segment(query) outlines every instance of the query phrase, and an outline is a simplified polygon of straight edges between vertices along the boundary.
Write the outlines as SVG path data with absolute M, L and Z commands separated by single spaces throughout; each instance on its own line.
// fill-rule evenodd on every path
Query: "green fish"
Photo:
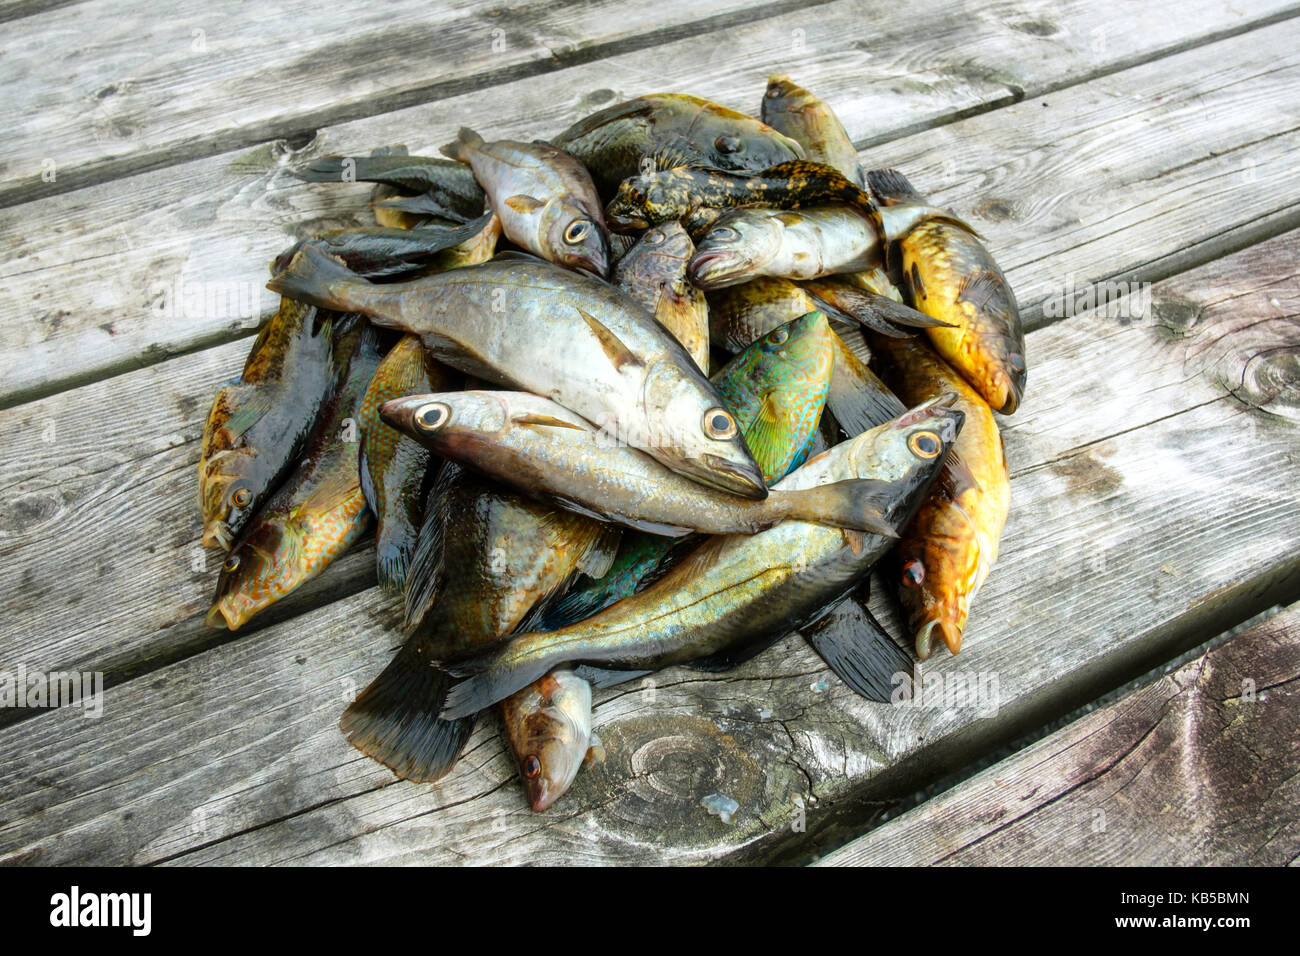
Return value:
M 390 350 L 378 367 L 361 404 L 359 423 L 361 438 L 360 477 L 362 491 L 372 512 L 377 516 L 376 557 L 379 584 L 386 590 L 398 594 L 404 588 L 407 570 L 424 517 L 425 497 L 438 460 L 417 442 L 402 435 L 380 420 L 377 409 L 384 402 L 407 395 L 455 387 L 451 373 L 430 358 L 417 336 L 406 335 Z
M 650 586 L 583 621 L 554 631 L 521 633 L 507 643 L 467 658 L 439 662 L 458 681 L 448 690 L 441 716 L 451 719 L 468 716 L 521 689 L 558 665 L 581 663 L 612 670 L 640 671 L 691 662 L 730 663 L 816 621 L 857 587 L 893 542 L 889 538 L 799 521 L 786 521 L 756 535 L 713 537 Z M 776 487 L 790 490 L 855 479 L 880 482 L 890 487 L 887 517 L 905 525 L 930 488 L 965 417 L 934 400 L 885 425 L 836 446 L 788 476 Z M 837 650 L 827 660 L 851 686 L 858 680 Z
M 276 313 L 258 333 L 240 377 L 221 386 L 213 403 L 203 434 L 198 472 L 204 546 L 226 550 L 297 462 L 338 380 L 332 342 L 335 315 L 285 297 Z
M 236 630 L 255 615 L 321 573 L 370 527 L 371 517 L 360 488 L 358 462 L 360 444 L 355 430 L 362 400 L 381 358 L 379 332 L 355 315 L 335 343 L 335 359 L 345 370 L 342 383 L 326 409 L 298 466 L 269 499 L 233 546 L 219 577 L 215 601 L 206 618 L 208 625 Z
M 803 463 L 817 436 L 821 415 L 830 386 L 833 363 L 833 334 L 821 313 L 811 312 L 776 329 L 747 348 L 711 378 L 735 416 L 748 445 L 769 484 L 779 480 Z M 551 630 L 584 618 L 634 593 L 641 583 L 677 545 L 677 539 L 640 532 L 625 534 L 614 563 L 602 578 L 583 578 L 540 620 L 539 630 Z

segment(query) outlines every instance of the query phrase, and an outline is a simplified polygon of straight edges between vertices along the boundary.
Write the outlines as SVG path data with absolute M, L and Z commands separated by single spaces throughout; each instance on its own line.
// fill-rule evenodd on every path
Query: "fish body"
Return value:
M 452 768 L 472 729 L 472 720 L 440 721 L 437 713 L 445 690 L 445 675 L 429 665 L 434 658 L 482 648 L 510 633 L 534 607 L 561 589 L 581 567 L 598 571 L 615 548 L 606 529 L 597 522 L 548 507 L 503 488 L 452 464 L 439 478 L 407 588 L 437 587 L 437 609 L 423 617 L 393 660 L 346 710 L 339 725 L 354 747 L 389 767 L 399 777 L 420 782 L 436 781 Z
M 235 630 L 256 614 L 318 575 L 369 528 L 371 520 L 358 480 L 359 443 L 354 429 L 369 381 L 380 363 L 379 336 L 366 322 L 357 319 L 335 344 L 336 359 L 347 371 L 325 411 L 303 456 L 292 474 L 279 486 L 233 546 L 219 577 L 216 597 L 206 619 L 209 625 Z
M 405 282 L 372 285 L 309 246 L 269 285 L 308 301 L 346 303 L 382 324 L 418 334 L 437 359 L 471 375 L 545 396 L 643 450 L 674 471 L 703 484 L 759 499 L 767 493 L 762 477 L 721 399 L 685 349 L 641 307 L 610 285 L 529 257 L 506 258 Z
M 645 454 L 618 442 L 551 400 L 523 392 L 467 391 L 407 397 L 381 405 L 380 417 L 440 455 L 462 463 L 521 490 L 575 512 L 655 534 L 682 536 L 692 531 L 713 534 L 752 533 L 789 518 L 836 523 L 866 531 L 890 535 L 894 529 L 881 519 L 872 497 L 880 491 L 869 482 L 853 482 L 791 493 L 772 494 L 760 502 L 711 489 L 671 472 Z M 781 418 L 774 410 L 760 410 L 776 422 Z
M 426 448 L 379 420 L 378 407 L 385 402 L 406 395 L 450 388 L 454 385 L 452 374 L 431 359 L 416 335 L 405 335 L 380 362 L 360 407 L 359 424 L 362 447 L 360 467 L 362 489 L 377 520 L 376 559 L 379 584 L 387 591 L 400 593 L 405 583 L 406 573 L 424 515 L 429 480 L 436 470 L 436 460 Z
M 1002 440 L 992 412 L 979 394 L 932 349 L 919 340 L 872 339 L 886 378 L 904 401 L 913 402 L 947 392 L 958 396 L 952 406 L 964 411 L 966 424 L 954 448 L 964 468 L 962 480 L 935 487 L 920 508 L 897 546 L 898 592 L 919 657 L 926 659 L 941 638 L 953 654 L 959 652 L 972 600 L 996 561 L 1002 532 L 1009 511 L 1010 487 Z
M 952 326 L 926 330 L 935 349 L 973 386 L 993 409 L 1007 415 L 1015 412 L 1021 400 L 1027 376 L 1024 335 L 1014 294 L 996 263 L 976 234 L 952 220 L 923 218 L 898 241 L 901 274 L 912 304 L 919 310 Z M 907 206 L 925 202 L 906 179 L 894 170 L 873 170 L 867 175 L 873 191 L 887 206 Z
M 559 665 L 583 662 L 610 669 L 645 670 L 707 658 L 749 644 L 770 641 L 810 623 L 854 589 L 891 543 L 887 538 L 789 520 L 756 535 L 712 538 L 649 587 L 581 622 L 553 631 L 521 634 L 493 652 L 446 664 L 461 680 L 449 690 L 443 713 L 447 718 L 471 714 L 512 693 Z M 892 486 L 888 515 L 906 524 L 932 482 L 961 426 L 962 413 L 932 403 L 834 448 L 791 474 L 777 487 L 795 489 L 855 478 L 879 480 Z
M 561 668 L 544 676 L 502 702 L 502 721 L 509 745 L 517 763 L 533 811 L 544 811 L 569 788 L 592 748 L 599 746 L 599 741 L 591 730 L 591 686 L 567 668 Z
M 799 280 L 874 269 L 882 265 L 880 239 L 870 217 L 850 205 L 828 205 L 796 210 L 738 208 L 721 216 L 704 236 L 690 264 L 690 278 L 698 287 L 708 290 L 739 284 L 761 275 Z
M 782 326 L 748 347 L 713 376 L 713 381 L 734 415 L 768 483 L 775 483 L 804 462 L 817 437 L 822 411 L 830 385 L 834 355 L 833 334 L 815 312 Z M 583 578 L 541 618 L 541 629 L 552 629 L 588 616 L 631 594 L 677 545 L 677 539 L 641 532 L 626 533 L 611 567 L 601 578 Z
M 707 373 L 709 365 L 709 321 L 708 304 L 703 292 L 687 278 L 687 268 L 696 248 L 680 223 L 671 222 L 645 231 L 634 245 L 618 262 L 614 272 L 614 283 L 630 297 L 647 309 L 686 349 L 702 372 Z
M 622 182 L 615 196 L 606 207 L 606 218 L 612 227 L 638 229 L 673 220 L 693 220 L 704 210 L 714 211 L 704 220 L 714 222 L 718 210 L 740 207 L 761 207 L 792 209 L 835 203 L 847 204 L 859 210 L 874 224 L 878 236 L 883 234 L 879 210 L 869 194 L 830 166 L 796 159 L 747 175 L 706 168 L 682 166 L 630 177 Z
M 526 250 L 567 268 L 584 269 L 603 277 L 608 276 L 611 260 L 600 198 L 587 170 L 576 158 L 547 143 L 527 143 L 505 140 L 488 143 L 470 129 L 461 128 L 458 140 L 443 148 L 446 155 L 469 165 L 486 191 L 490 205 L 500 219 L 505 236 Z
M 227 550 L 296 463 L 339 379 L 332 345 L 333 315 L 286 298 L 255 340 L 240 378 L 220 387 L 205 424 L 199 466 L 199 497 L 204 526 L 203 545 Z
M 611 106 L 581 120 L 553 139 L 554 143 L 575 156 L 589 168 L 603 196 L 612 194 L 622 180 L 642 171 L 642 161 L 667 146 L 697 164 L 728 170 L 755 172 L 786 161 L 805 158 L 799 143 L 753 118 L 698 97 L 681 94 L 651 94 Z
M 857 151 L 841 122 L 829 105 L 795 83 L 786 75 L 774 74 L 769 79 L 762 105 L 762 121 L 802 145 L 806 159 L 833 167 L 851 181 L 862 187 L 866 186 L 865 172 L 858 160 Z

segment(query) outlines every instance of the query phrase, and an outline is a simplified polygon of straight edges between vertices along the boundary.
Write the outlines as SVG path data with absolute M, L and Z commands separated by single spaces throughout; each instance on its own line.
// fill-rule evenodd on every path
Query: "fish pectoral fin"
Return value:
M 576 563 L 576 569 L 593 579 L 601 579 L 609 570 L 617 554 L 622 537 L 621 529 L 603 524 L 594 539 Z
M 452 769 L 473 729 L 473 717 L 449 721 L 438 718 L 451 678 L 426 660 L 418 640 L 407 642 L 384 670 L 349 706 L 339 721 L 339 727 L 354 747 L 387 767 L 400 778 L 417 782 L 431 782 L 439 779 Z
M 504 199 L 505 205 L 514 211 L 522 215 L 526 215 L 537 212 L 545 206 L 544 202 L 534 197 L 522 194 L 516 194 Z
M 884 516 L 898 490 L 893 483 L 870 478 L 853 478 L 804 490 L 776 493 L 789 498 L 788 516 L 801 520 L 895 538 L 899 537 L 899 530 Z
M 546 427 L 557 427 L 585 431 L 583 427 L 556 417 L 534 413 L 520 413 L 511 416 L 510 421 L 517 424 L 524 425 Z
M 854 597 L 848 597 L 817 622 L 802 628 L 800 632 L 835 674 L 859 695 L 876 702 L 889 703 L 894 687 L 894 674 L 912 672 L 912 659 L 888 634 L 867 608 Z
M 763 396 L 754 418 L 744 430 L 745 442 L 756 461 L 775 461 L 784 457 L 790 443 L 790 436 L 784 434 L 781 425 L 783 418 L 779 399 L 780 389 L 769 389 Z
M 376 496 L 373 481 L 365 451 L 364 437 L 359 435 L 361 442 L 358 458 L 358 469 L 361 492 L 368 508 L 376 517 L 380 517 L 376 502 Z
M 1005 283 L 1001 276 L 989 269 L 983 269 L 962 278 L 955 301 L 969 303 L 979 310 L 992 312 L 999 315 L 1009 315 L 1005 306 L 1007 295 Z
M 625 366 L 644 367 L 644 361 L 629 348 L 606 326 L 597 318 L 580 307 L 576 307 L 579 313 L 600 342 L 602 349 L 617 369 L 621 370 Z

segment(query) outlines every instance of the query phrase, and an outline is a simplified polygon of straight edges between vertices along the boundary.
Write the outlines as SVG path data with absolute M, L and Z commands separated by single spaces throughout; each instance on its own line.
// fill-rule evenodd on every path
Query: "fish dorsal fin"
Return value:
M 889 205 L 900 203 L 915 203 L 924 202 L 924 198 L 901 172 L 894 169 L 876 169 L 867 171 L 867 183 L 871 193 L 884 204 Z
M 705 163 L 702 154 L 683 136 L 674 136 L 658 141 L 644 157 L 651 161 L 655 171 L 664 171 L 687 166 L 702 169 L 714 169 Z
M 641 367 L 645 366 L 643 360 L 630 349 L 606 326 L 599 319 L 577 306 L 577 310 L 599 341 L 603 350 L 617 369 L 621 370 L 624 366 Z
M 516 212 L 525 215 L 533 213 L 544 207 L 545 203 L 534 197 L 522 194 L 516 194 L 505 199 L 505 205 Z
M 581 426 L 556 417 L 537 413 L 520 413 L 511 416 L 511 422 L 523 425 L 566 428 L 581 431 L 586 431 Z

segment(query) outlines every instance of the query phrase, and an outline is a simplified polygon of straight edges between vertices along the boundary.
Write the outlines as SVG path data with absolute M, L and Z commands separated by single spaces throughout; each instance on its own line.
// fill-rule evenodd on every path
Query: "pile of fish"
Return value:
M 374 527 L 378 584 L 404 600 L 405 644 L 340 718 L 351 744 L 410 781 L 435 781 L 452 770 L 479 712 L 497 706 L 533 809 L 549 807 L 597 750 L 590 692 L 673 665 L 724 671 L 798 631 L 849 686 L 871 700 L 889 700 L 894 675 L 940 646 L 959 651 L 971 600 L 994 563 L 1010 497 L 996 412 L 1015 412 L 1026 380 L 1023 337 L 1013 294 L 975 229 L 929 202 L 896 170 L 866 170 L 829 106 L 781 75 L 770 80 L 758 120 L 690 95 L 652 94 L 598 111 L 546 142 L 487 141 L 467 128 L 437 157 L 410 156 L 403 146 L 318 160 L 297 172 L 306 182 L 372 182 L 375 225 L 308 236 L 275 259 L 270 285 L 282 304 L 258 335 L 241 375 L 220 389 L 207 421 L 198 476 L 205 545 L 227 551 L 208 623 L 235 629 L 318 574 Z M 870 570 L 885 556 L 910 632 L 900 647 L 866 610 Z

